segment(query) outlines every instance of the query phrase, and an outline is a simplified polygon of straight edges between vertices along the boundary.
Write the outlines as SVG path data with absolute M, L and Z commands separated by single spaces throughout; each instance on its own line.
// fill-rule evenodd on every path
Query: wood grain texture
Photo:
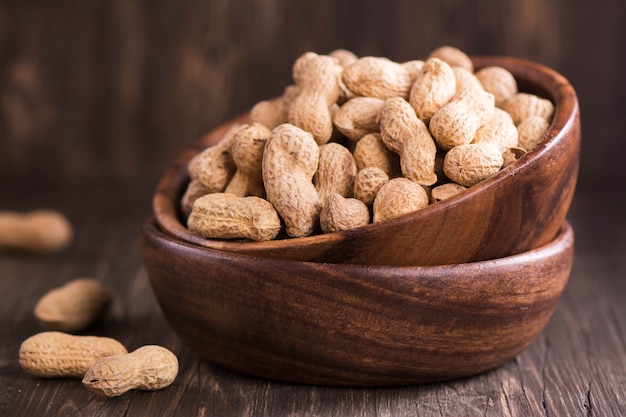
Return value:
M 171 330 L 152 293 L 140 254 L 139 230 L 151 212 L 149 201 L 152 190 L 145 184 L 62 184 L 36 196 L 15 184 L 3 183 L 4 189 L 10 191 L 3 201 L 15 208 L 26 208 L 38 204 L 59 208 L 67 212 L 77 229 L 76 241 L 66 252 L 51 257 L 0 254 L 0 415 L 39 415 L 62 416 L 90 415 L 181 416 L 213 415 L 230 416 L 428 416 L 432 415 L 501 416 L 539 416 L 570 415 L 608 416 L 625 415 L 626 341 L 625 274 L 626 226 L 623 216 L 626 201 L 607 208 L 597 204 L 597 195 L 586 192 L 576 194 L 569 218 L 576 232 L 575 257 L 571 276 L 554 313 L 544 330 L 529 347 L 503 366 L 474 377 L 441 383 L 382 388 L 336 388 L 282 383 L 243 375 L 209 363 L 194 352 Z M 113 308 L 103 321 L 86 333 L 118 338 L 129 350 L 155 342 L 172 350 L 180 360 L 180 374 L 171 387 L 157 392 L 131 392 L 117 399 L 103 399 L 92 394 L 76 380 L 41 380 L 22 372 L 16 360 L 20 342 L 41 329 L 32 312 L 36 300 L 47 291 L 79 276 L 99 277 L 114 293 Z

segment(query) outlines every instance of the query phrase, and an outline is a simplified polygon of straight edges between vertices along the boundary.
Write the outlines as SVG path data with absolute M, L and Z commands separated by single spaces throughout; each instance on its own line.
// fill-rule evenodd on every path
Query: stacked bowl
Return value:
M 178 207 L 189 180 L 186 164 L 201 150 L 218 142 L 232 125 L 250 120 L 246 114 L 210 132 L 175 161 L 159 182 L 153 201 L 153 217 L 146 222 L 142 234 L 142 251 L 151 286 L 170 326 L 192 349 L 211 362 L 244 373 L 277 380 L 310 384 L 364 386 L 402 385 L 451 379 L 477 374 L 507 362 L 533 342 L 547 323 L 567 282 L 572 265 L 574 236 L 566 218 L 574 193 L 578 173 L 580 144 L 579 104 L 574 89 L 562 75 L 539 64 L 508 57 L 472 57 L 476 69 L 499 65 L 514 74 L 520 90 L 548 98 L 556 105 L 554 115 L 541 143 L 504 170 L 459 194 L 415 212 L 347 231 L 263 242 L 247 242 L 204 238 L 188 230 Z

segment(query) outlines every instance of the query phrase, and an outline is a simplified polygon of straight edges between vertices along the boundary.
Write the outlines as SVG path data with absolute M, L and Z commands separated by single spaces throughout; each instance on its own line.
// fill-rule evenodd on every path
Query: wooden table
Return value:
M 245 376 L 208 363 L 184 345 L 168 326 L 151 291 L 142 262 L 139 244 L 139 230 L 150 214 L 150 198 L 156 178 L 149 177 L 139 181 L 60 184 L 9 182 L 2 184 L 2 207 L 22 210 L 51 206 L 65 212 L 75 226 L 76 234 L 73 245 L 61 253 L 47 256 L 0 254 L 0 416 L 89 416 L 98 415 L 157 416 L 471 416 L 626 416 L 626 220 L 623 216 L 625 205 L 621 184 L 600 194 L 584 189 L 578 189 L 569 217 L 576 234 L 576 257 L 570 280 L 556 311 L 542 334 L 529 348 L 504 366 L 478 376 L 446 383 L 384 388 L 339 388 L 295 385 Z M 42 330 L 33 315 L 33 304 L 48 290 L 80 276 L 98 277 L 114 293 L 114 302 L 106 319 L 85 333 L 115 337 L 131 350 L 146 344 L 160 344 L 172 350 L 180 359 L 180 372 L 173 385 L 161 391 L 151 392 L 132 391 L 118 398 L 99 397 L 89 391 L 76 379 L 39 379 L 22 371 L 18 362 L 18 350 L 22 340 Z

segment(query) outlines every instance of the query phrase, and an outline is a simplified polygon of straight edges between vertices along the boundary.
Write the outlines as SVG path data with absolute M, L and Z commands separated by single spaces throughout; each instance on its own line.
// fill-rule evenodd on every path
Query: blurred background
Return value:
M 626 3 L 622 0 L 543 0 L 466 2 L 461 0 L 425 1 L 247 0 L 65 0 L 0 0 L 0 182 L 6 185 L 22 183 L 41 185 L 81 181 L 126 181 L 136 179 L 152 185 L 171 161 L 207 130 L 249 109 L 257 101 L 282 94 L 283 87 L 291 82 L 291 63 L 306 50 L 325 53 L 341 47 L 362 55 L 384 56 L 401 61 L 425 57 L 435 47 L 446 44 L 456 46 L 471 54 L 509 55 L 544 63 L 565 75 L 577 90 L 582 111 L 583 147 L 579 187 L 598 193 L 600 199 L 624 201 L 626 102 Z

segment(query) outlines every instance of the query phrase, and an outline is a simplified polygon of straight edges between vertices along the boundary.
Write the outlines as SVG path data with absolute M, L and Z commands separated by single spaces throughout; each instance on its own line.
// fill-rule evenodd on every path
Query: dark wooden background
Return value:
M 422 415 L 626 415 L 626 181 L 626 3 L 622 0 L 427 1 L 235 0 L 0 0 L 0 209 L 58 208 L 68 214 L 76 228 L 76 241 L 66 252 L 46 258 L 0 254 L 0 415 L 288 415 L 383 416 Z M 400 61 L 424 57 L 430 50 L 447 43 L 473 54 L 509 55 L 537 61 L 562 72 L 577 89 L 582 111 L 583 146 L 579 185 L 569 218 L 576 232 L 576 260 L 568 288 L 544 334 L 516 360 L 491 373 L 452 383 L 389 389 L 340 389 L 298 386 L 254 379 L 220 369 L 197 358 L 168 328 L 150 290 L 139 251 L 138 237 L 141 224 L 150 214 L 150 195 L 157 180 L 170 161 L 204 132 L 250 108 L 257 101 L 280 94 L 290 79 L 292 61 L 305 51 L 328 52 L 337 48 L 348 48 L 360 55 L 381 55 Z M 74 380 L 41 381 L 22 372 L 16 362 L 20 341 L 40 330 L 32 315 L 32 305 L 46 290 L 83 275 L 100 277 L 117 295 L 112 313 L 93 332 L 119 338 L 130 348 L 155 342 L 171 348 L 181 359 L 181 373 L 174 386 L 160 393 L 131 393 L 117 400 L 102 400 L 88 393 Z

